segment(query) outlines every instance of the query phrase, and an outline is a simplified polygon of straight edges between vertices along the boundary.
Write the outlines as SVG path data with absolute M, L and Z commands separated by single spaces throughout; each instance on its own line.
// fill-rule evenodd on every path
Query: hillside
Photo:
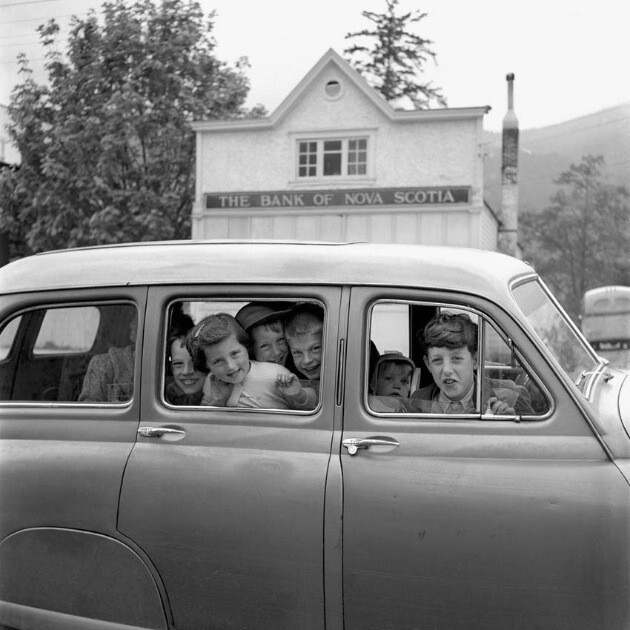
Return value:
M 630 101 L 623 104 L 551 126 L 521 130 L 519 159 L 520 205 L 521 210 L 540 210 L 546 207 L 552 194 L 557 190 L 554 180 L 573 163 L 579 162 L 584 154 L 604 155 L 606 163 L 605 169 L 610 183 L 625 185 L 630 189 Z M 500 208 L 501 133 L 485 132 L 485 138 L 490 153 L 485 162 L 485 198 L 494 209 Z

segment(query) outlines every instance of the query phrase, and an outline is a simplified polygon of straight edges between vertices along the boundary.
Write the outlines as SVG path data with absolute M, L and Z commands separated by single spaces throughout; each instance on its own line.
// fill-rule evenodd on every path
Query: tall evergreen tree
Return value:
M 396 15 L 398 0 L 386 0 L 387 9 L 382 13 L 362 11 L 362 16 L 374 23 L 373 27 L 346 34 L 345 38 L 361 42 L 370 41 L 370 45 L 363 43 L 355 43 L 343 51 L 353 67 L 376 89 L 389 101 L 405 96 L 411 99 L 416 108 L 427 108 L 434 102 L 443 107 L 447 104 L 440 88 L 433 87 L 430 81 L 424 83 L 419 79 L 429 58 L 436 62 L 436 54 L 431 48 L 433 41 L 422 37 L 412 32 L 411 27 L 429 15 L 417 10 L 400 15 Z
M 247 63 L 244 59 L 229 67 L 214 56 L 213 14 L 206 20 L 198 3 L 185 0 L 162 0 L 158 5 L 151 0 L 114 0 L 103 3 L 101 17 L 92 10 L 85 19 L 73 18 L 65 57 L 54 50 L 60 27 L 52 20 L 38 29 L 47 53 L 47 83 L 39 86 L 33 79 L 26 58 L 21 59 L 24 81 L 14 89 L 8 110 L 12 120 L 9 131 L 22 156 L 21 169 L 0 176 L 0 223 L 8 228 L 14 243 L 23 239 L 21 254 L 55 248 L 127 241 L 188 238 L 194 189 L 194 134 L 189 123 L 194 119 L 234 117 L 246 114 L 243 106 L 249 87 L 244 71 Z
M 521 219 L 521 241 L 526 259 L 532 263 L 550 285 L 570 315 L 577 321 L 584 291 L 603 285 L 628 283 L 628 253 L 630 249 L 630 193 L 625 187 L 609 185 L 605 182 L 603 170 L 605 163 L 603 156 L 586 155 L 579 164 L 571 164 L 568 170 L 563 172 L 555 182 L 560 187 L 551 200 L 551 205 L 539 213 L 525 213 Z

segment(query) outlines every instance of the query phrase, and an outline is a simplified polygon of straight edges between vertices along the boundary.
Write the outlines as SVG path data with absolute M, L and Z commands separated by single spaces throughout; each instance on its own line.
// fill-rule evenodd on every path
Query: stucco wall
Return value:
M 313 184 L 315 180 L 311 178 L 296 181 L 296 142 L 300 137 L 323 131 L 331 137 L 342 133 L 370 134 L 374 141 L 375 174 L 379 186 L 419 186 L 472 185 L 477 192 L 483 183 L 477 179 L 478 127 L 476 119 L 403 123 L 391 121 L 359 90 L 332 67 L 325 70 L 306 90 L 303 97 L 277 127 L 271 130 L 217 131 L 202 133 L 201 162 L 203 177 L 202 191 L 273 190 Z M 370 179 L 363 178 L 327 178 L 316 180 L 330 187 L 352 185 L 361 186 Z M 324 85 L 332 79 L 342 81 L 343 95 L 338 100 L 330 101 L 324 97 Z
M 331 61 L 309 82 L 293 105 L 273 128 L 199 131 L 198 139 L 197 196 L 193 217 L 193 238 L 284 238 L 440 244 L 496 249 L 496 236 L 492 242 L 492 222 L 497 222 L 483 205 L 483 165 L 479 149 L 483 129 L 480 117 L 458 118 L 454 116 L 436 120 L 415 120 L 407 123 L 392 119 Z M 468 186 L 471 191 L 470 203 L 400 207 L 352 208 L 337 206 L 323 211 L 319 208 L 278 208 L 204 209 L 204 193 L 390 188 L 401 187 L 433 187 Z M 297 143 L 299 139 L 349 136 L 368 136 L 368 175 L 363 177 L 335 177 L 297 178 Z M 333 79 L 342 84 L 342 96 L 336 100 L 326 98 L 324 86 Z

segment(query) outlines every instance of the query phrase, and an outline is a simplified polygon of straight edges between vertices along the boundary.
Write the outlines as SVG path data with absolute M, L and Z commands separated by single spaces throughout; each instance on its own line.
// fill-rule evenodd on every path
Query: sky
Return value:
M 492 106 L 483 123 L 486 130 L 500 130 L 507 103 L 506 73 L 515 73 L 515 110 L 522 130 L 555 124 L 630 101 L 630 82 L 628 78 L 630 7 L 629 0 L 515 0 L 399 0 L 399 11 L 420 10 L 428 14 L 415 28 L 418 34 L 433 41 L 432 49 L 437 53 L 437 66 L 430 62 L 425 77 L 441 88 L 449 107 Z M 372 24 L 360 15 L 363 10 L 383 12 L 386 0 L 265 0 L 200 0 L 204 12 L 217 11 L 214 33 L 217 56 L 228 63 L 246 55 L 251 65 L 247 73 L 252 85 L 247 105 L 262 104 L 271 113 L 331 46 L 340 54 L 349 43 L 343 39 L 347 32 L 359 30 Z M 8 104 L 11 88 L 18 82 L 16 55 L 25 52 L 38 81 L 45 82 L 43 53 L 35 28 L 54 16 L 61 26 L 64 41 L 71 14 L 85 16 L 89 8 L 99 9 L 102 0 L 0 0 L 0 104 Z

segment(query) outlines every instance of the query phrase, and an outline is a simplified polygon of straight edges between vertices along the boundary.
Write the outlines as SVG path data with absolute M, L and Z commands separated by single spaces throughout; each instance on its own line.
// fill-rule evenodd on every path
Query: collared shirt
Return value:
M 439 413 L 456 414 L 476 413 L 476 403 L 474 399 L 475 389 L 475 383 L 474 381 L 467 393 L 458 401 L 453 400 L 447 397 L 441 390 L 433 405 L 434 412 Z

